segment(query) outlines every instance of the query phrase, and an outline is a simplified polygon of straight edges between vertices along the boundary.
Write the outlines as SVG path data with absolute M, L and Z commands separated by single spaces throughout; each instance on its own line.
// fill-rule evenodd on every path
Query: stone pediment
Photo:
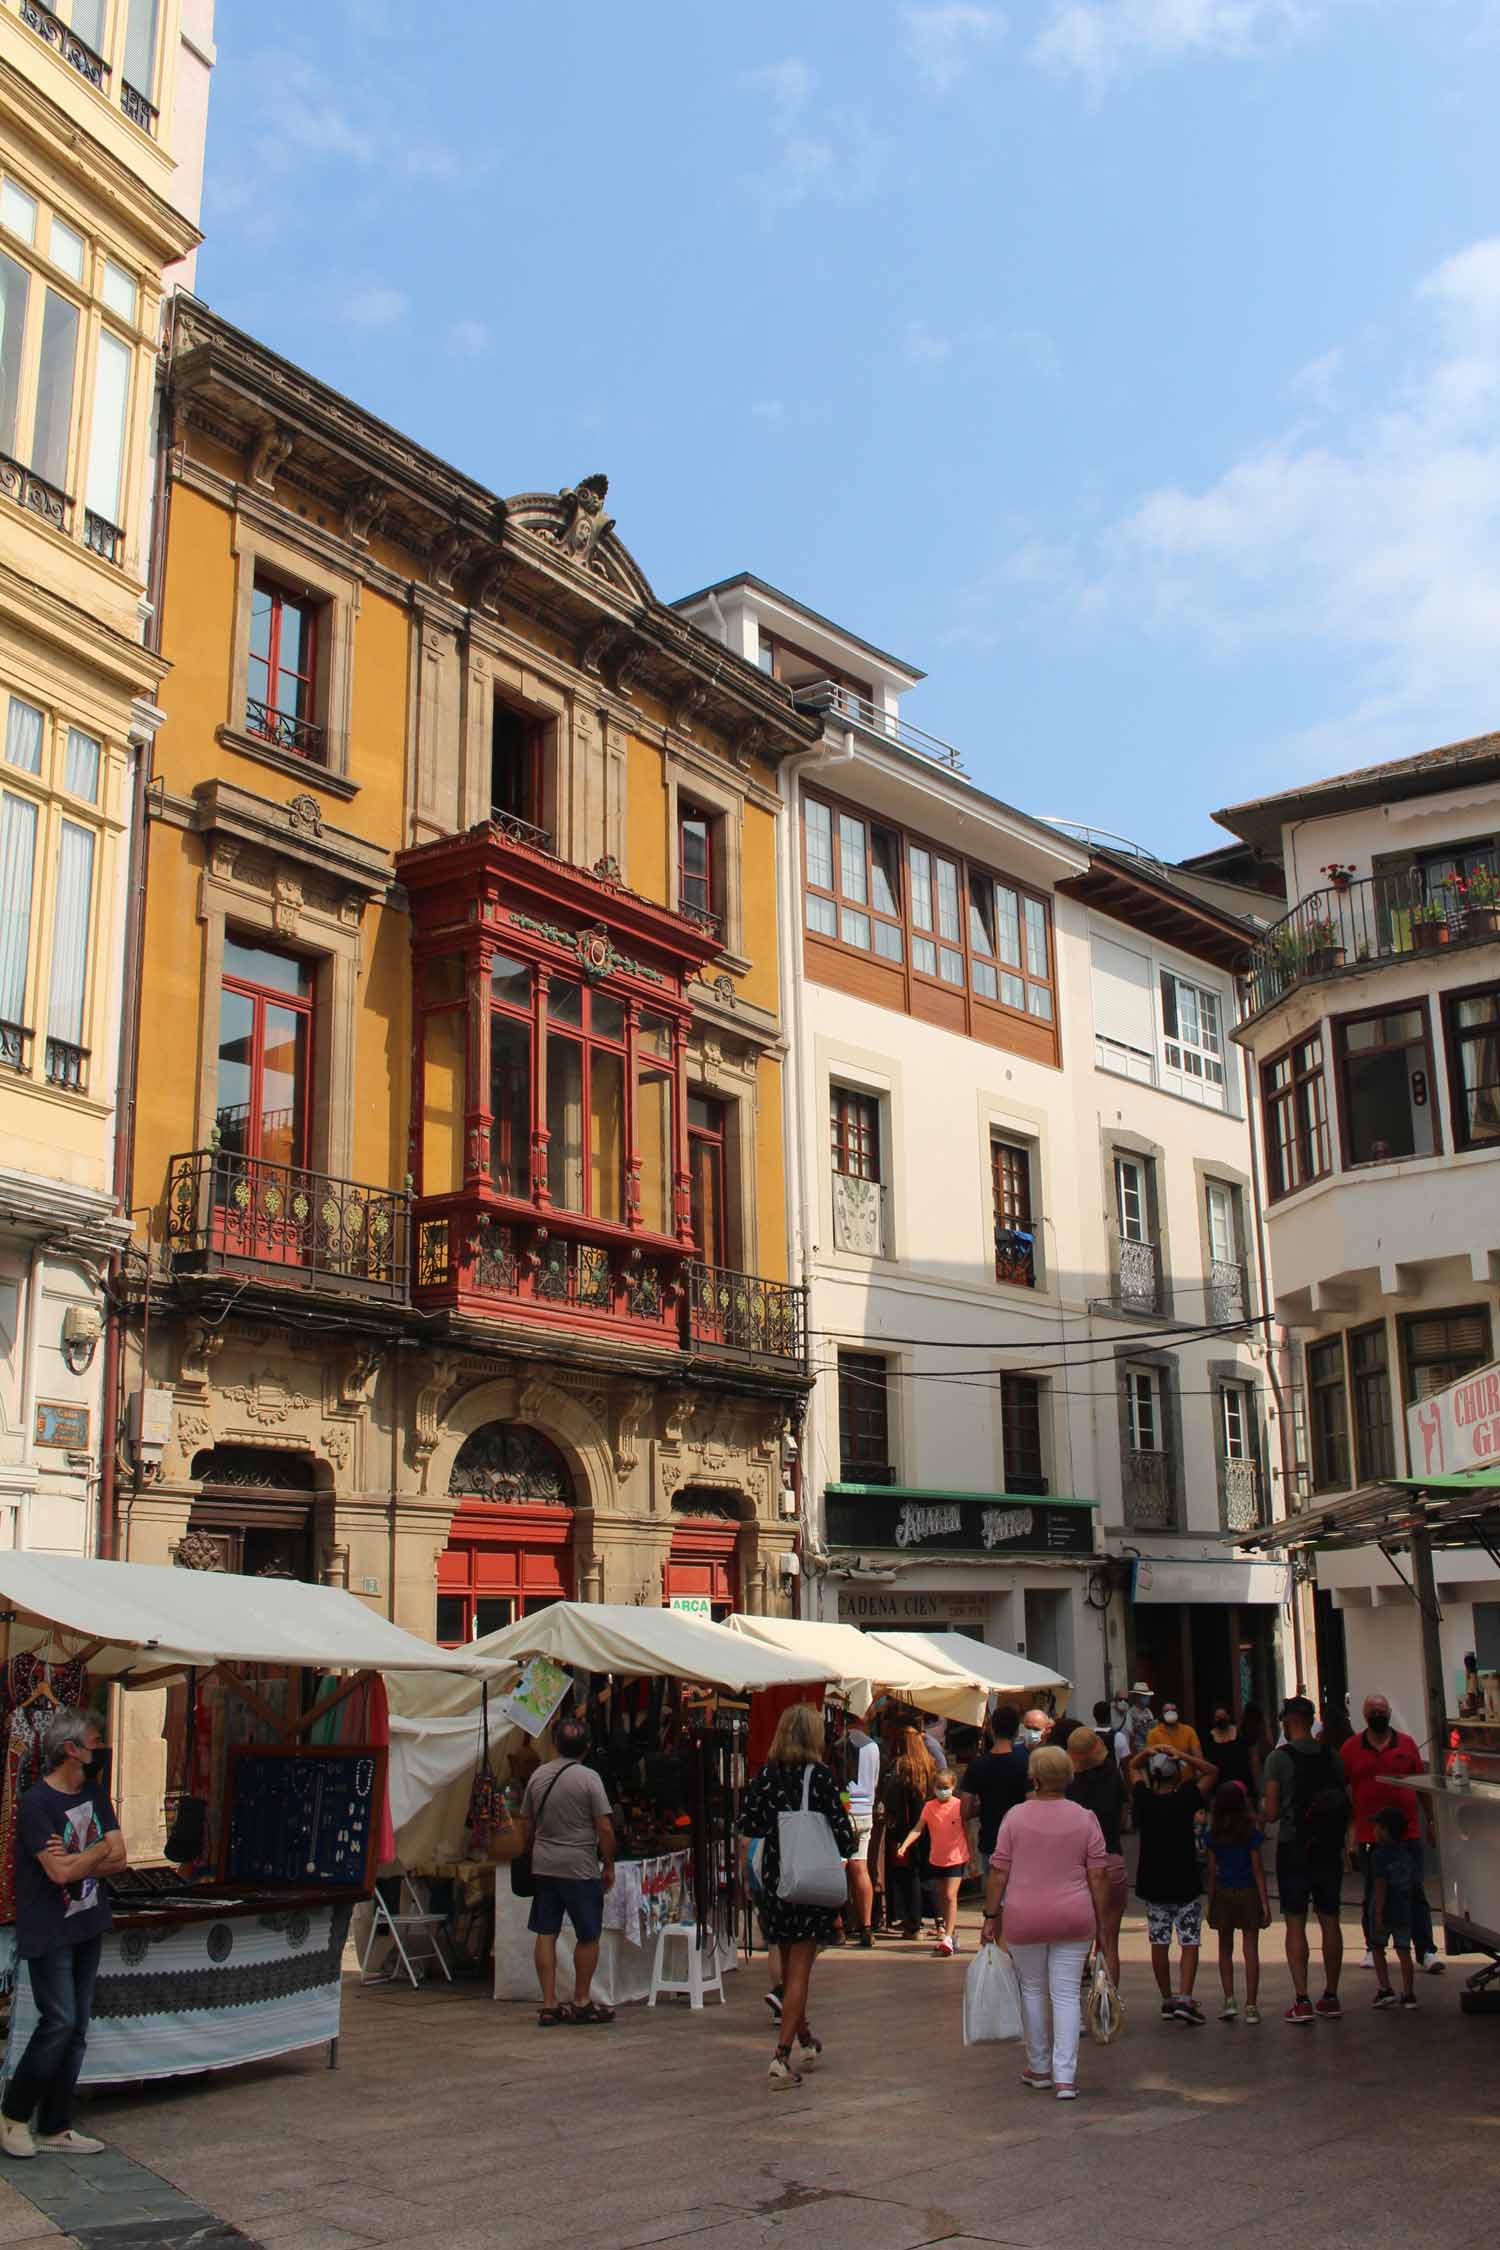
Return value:
M 603 510 L 609 479 L 598 473 L 581 478 L 578 485 L 553 494 L 525 493 L 510 498 L 503 504 L 506 530 L 520 529 L 553 544 L 573 566 L 602 580 L 631 601 L 654 609 L 657 600 L 643 571 L 615 533 L 614 520 Z

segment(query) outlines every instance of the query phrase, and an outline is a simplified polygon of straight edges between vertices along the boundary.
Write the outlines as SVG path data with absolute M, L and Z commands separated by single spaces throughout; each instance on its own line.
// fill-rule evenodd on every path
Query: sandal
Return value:
M 592 2000 L 582 2005 L 575 2005 L 571 2010 L 567 2019 L 576 2025 L 587 2026 L 601 2026 L 615 2022 L 615 2010 Z
M 572 2019 L 572 2011 L 566 2004 L 542 2009 L 537 2016 L 538 2026 L 542 2028 L 551 2028 L 569 2023 Z

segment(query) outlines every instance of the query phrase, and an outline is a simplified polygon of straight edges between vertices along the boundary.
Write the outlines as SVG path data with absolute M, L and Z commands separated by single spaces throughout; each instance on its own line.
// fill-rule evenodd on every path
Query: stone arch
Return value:
M 562 1388 L 542 1382 L 506 1378 L 480 1382 L 457 1399 L 444 1412 L 422 1476 L 422 1492 L 434 1498 L 447 1497 L 456 1461 L 466 1440 L 487 1423 L 523 1423 L 538 1432 L 557 1449 L 573 1478 L 575 1510 L 582 1513 L 608 1507 L 612 1489 L 612 1469 L 608 1431 L 602 1418 L 596 1418 L 582 1399 Z
M 460 1446 L 449 1479 L 449 1496 L 456 1500 L 470 1499 L 544 1503 L 572 1508 L 576 1495 L 573 1475 L 560 1449 L 541 1432 L 526 1423 L 500 1421 L 481 1424 Z

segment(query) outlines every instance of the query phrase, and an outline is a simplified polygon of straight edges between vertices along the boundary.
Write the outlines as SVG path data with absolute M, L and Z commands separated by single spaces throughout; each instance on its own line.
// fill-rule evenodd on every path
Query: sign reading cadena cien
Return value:
M 1494 1363 L 1407 1409 L 1407 1423 L 1410 1472 L 1413 1476 L 1451 1474 L 1500 1462 L 1500 1363 Z

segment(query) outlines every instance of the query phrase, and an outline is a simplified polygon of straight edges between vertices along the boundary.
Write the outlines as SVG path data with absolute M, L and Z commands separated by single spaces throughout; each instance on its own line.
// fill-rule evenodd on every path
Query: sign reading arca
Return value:
M 1414 1476 L 1452 1474 L 1500 1462 L 1500 1363 L 1493 1363 L 1407 1409 L 1407 1427 L 1410 1473 Z

